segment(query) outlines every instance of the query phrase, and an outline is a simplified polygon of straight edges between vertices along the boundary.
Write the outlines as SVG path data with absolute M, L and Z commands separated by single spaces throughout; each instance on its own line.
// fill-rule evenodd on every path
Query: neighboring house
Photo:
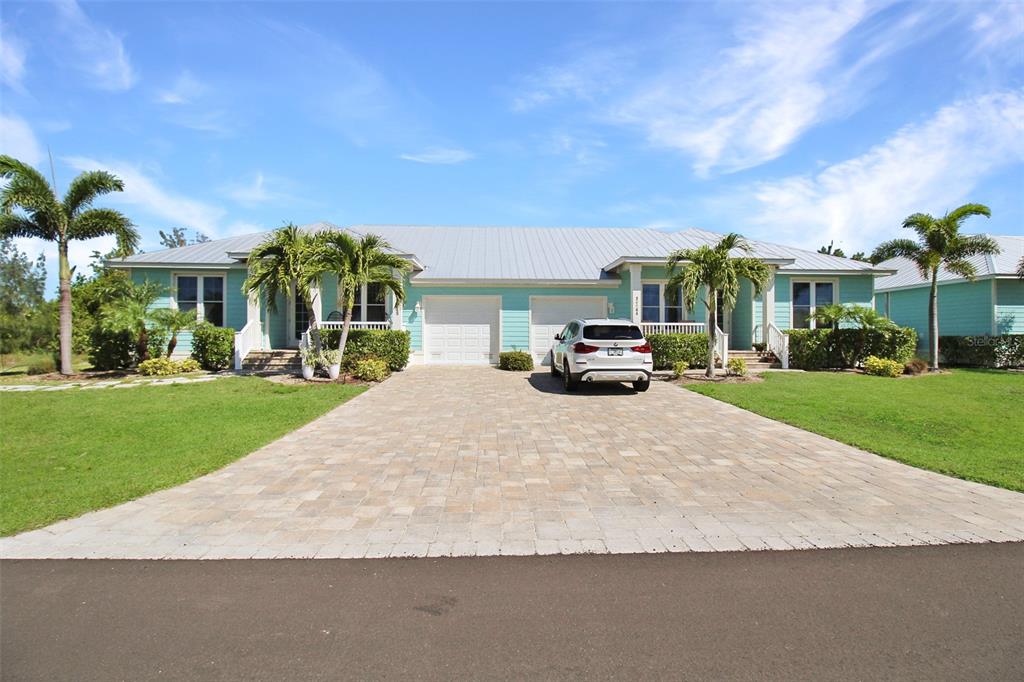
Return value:
M 495 363 L 500 350 L 529 350 L 540 363 L 545 361 L 555 335 L 573 317 L 608 317 L 633 319 L 648 332 L 704 332 L 708 313 L 701 302 L 691 311 L 666 293 L 666 259 L 673 250 L 716 243 L 722 235 L 694 228 L 675 232 L 635 228 L 554 228 L 361 225 L 345 228 L 355 234 L 378 233 L 413 264 L 402 306 L 371 288 L 359 293 L 354 319 L 356 327 L 409 329 L 415 363 Z M 269 234 L 259 233 L 138 255 L 110 262 L 113 267 L 129 268 L 135 281 L 156 280 L 172 291 L 160 304 L 197 309 L 200 319 L 236 329 L 236 361 L 251 351 L 297 347 L 309 323 L 304 305 L 292 295 L 278 301 L 276 313 L 242 294 L 248 252 Z M 750 283 L 744 281 L 736 307 L 722 316 L 724 348 L 749 350 L 752 344 L 767 337 L 769 346 L 779 330 L 812 326 L 815 307 L 828 303 L 873 305 L 874 277 L 889 272 L 866 263 L 752 240 L 753 254 L 772 266 L 774 275 L 765 293 L 755 297 Z M 316 296 L 325 327 L 341 326 L 336 280 L 329 276 Z M 306 230 L 341 229 L 326 222 L 305 226 Z M 190 352 L 189 334 L 180 338 L 178 352 Z M 766 336 L 764 320 L 775 330 Z
M 1024 282 L 1016 277 L 1017 266 L 1024 253 L 1024 236 L 990 236 L 1000 245 L 1001 253 L 993 256 L 978 256 L 970 259 L 976 270 L 976 280 L 970 281 L 940 268 L 938 276 L 938 319 L 940 336 L 955 336 L 1024 334 Z M 903 258 L 895 258 L 879 263 L 878 268 L 897 270 L 895 274 L 876 279 L 875 304 L 878 311 L 902 326 L 912 327 L 917 331 L 919 347 L 927 347 L 929 335 L 928 325 L 930 281 L 924 278 L 912 262 Z

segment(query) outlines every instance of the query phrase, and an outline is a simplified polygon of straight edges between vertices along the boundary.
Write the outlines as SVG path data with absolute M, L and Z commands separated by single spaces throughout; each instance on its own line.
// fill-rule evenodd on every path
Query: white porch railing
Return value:
M 386 320 L 384 321 L 352 321 L 350 324 L 350 329 L 363 329 L 384 330 L 391 329 L 391 322 Z M 337 320 L 332 321 L 322 321 L 318 323 L 321 330 L 329 330 L 336 329 L 340 330 L 343 326 L 343 321 Z
M 716 326 L 715 331 L 715 343 L 716 353 L 721 363 L 722 369 L 726 368 L 728 361 L 728 335 Z
M 640 324 L 643 334 L 662 334 L 677 333 L 684 334 L 705 332 L 707 326 L 703 323 L 697 322 L 671 323 L 658 323 L 644 322 Z
M 775 326 L 773 323 L 769 322 L 766 326 L 766 343 L 767 349 L 773 353 L 778 359 L 781 365 L 782 369 L 788 369 L 789 361 L 789 337 Z
M 234 367 L 236 371 L 242 369 L 242 364 L 247 355 L 254 350 L 262 350 L 263 339 L 262 326 L 259 320 L 250 320 L 240 331 L 236 332 L 234 339 Z

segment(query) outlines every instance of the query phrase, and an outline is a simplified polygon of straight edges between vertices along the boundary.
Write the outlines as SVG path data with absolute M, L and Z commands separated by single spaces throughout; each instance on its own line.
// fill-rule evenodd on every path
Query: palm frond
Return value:
M 120 179 L 107 171 L 98 170 L 83 172 L 73 179 L 63 200 L 63 205 L 66 215 L 72 220 L 79 214 L 90 207 L 93 201 L 99 196 L 116 191 L 123 191 L 124 185 Z
M 970 281 L 974 280 L 976 276 L 976 269 L 973 264 L 966 260 L 960 259 L 946 260 L 943 264 L 946 270 L 952 273 Z
M 41 230 L 39 225 L 34 221 L 26 216 L 12 213 L 0 213 L 0 238 L 21 237 L 51 239 L 49 234 Z
M 1018 263 L 1017 267 L 1016 274 L 1018 278 L 1024 280 L 1024 257 L 1022 257 Z
M 62 233 L 66 221 L 66 217 L 51 187 L 41 173 L 31 166 L 7 155 L 0 155 L 0 179 L 8 181 L 0 189 L 0 212 L 11 215 L 18 209 L 24 211 L 37 226 L 38 237 L 53 241 Z
M 916 213 L 907 217 L 902 223 L 902 227 L 908 229 L 913 229 L 922 239 L 931 230 L 934 228 L 936 221 L 934 217 L 928 214 L 922 213 Z
M 116 210 L 104 208 L 92 208 L 79 213 L 73 218 L 67 229 L 67 239 L 85 240 L 103 236 L 112 235 L 116 237 L 117 243 L 116 256 L 121 257 L 133 254 L 138 247 L 140 236 L 133 223 L 125 216 Z
M 958 226 L 968 217 L 973 216 L 980 216 L 991 217 L 991 211 L 986 205 L 974 203 L 969 203 L 961 206 L 951 211 L 944 216 L 942 221 L 952 223 Z

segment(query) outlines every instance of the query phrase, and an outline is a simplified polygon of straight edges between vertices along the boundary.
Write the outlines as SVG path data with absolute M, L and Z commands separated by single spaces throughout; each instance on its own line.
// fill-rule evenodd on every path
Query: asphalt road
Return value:
M 530 678 L 851 679 L 1024 679 L 1024 544 L 748 553 L 304 561 L 0 561 L 0 670 L 4 679 L 145 679 Z

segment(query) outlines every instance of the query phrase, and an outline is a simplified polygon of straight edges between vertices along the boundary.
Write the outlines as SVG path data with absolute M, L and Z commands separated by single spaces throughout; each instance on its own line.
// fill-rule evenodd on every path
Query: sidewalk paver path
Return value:
M 413 367 L 277 441 L 213 474 L 131 502 L 0 541 L 0 557 L 172 558 L 357 557 L 752 550 L 907 545 L 1024 540 L 1024 498 L 1022 494 L 915 469 L 662 382 L 641 395 L 616 384 L 565 395 L 552 377 L 464 367 Z

